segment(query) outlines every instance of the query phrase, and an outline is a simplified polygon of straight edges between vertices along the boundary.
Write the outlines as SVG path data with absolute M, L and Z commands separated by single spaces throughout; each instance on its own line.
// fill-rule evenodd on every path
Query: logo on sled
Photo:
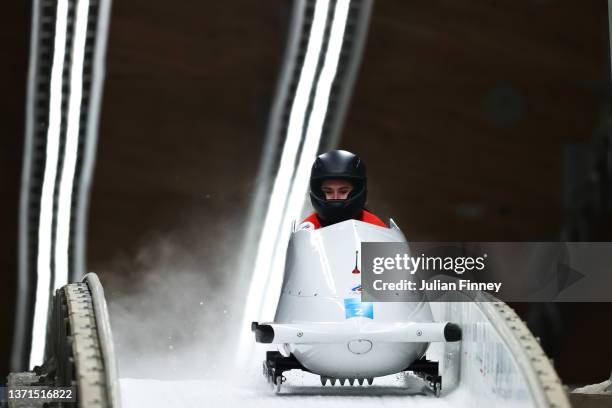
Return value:
M 345 318 L 348 319 L 355 317 L 363 317 L 373 319 L 373 303 L 369 302 L 360 302 L 360 300 L 355 298 L 344 299 L 345 313 Z

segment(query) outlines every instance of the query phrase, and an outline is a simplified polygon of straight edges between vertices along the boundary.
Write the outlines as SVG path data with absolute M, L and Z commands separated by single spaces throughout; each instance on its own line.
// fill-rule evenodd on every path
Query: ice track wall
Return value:
M 8 378 L 8 387 L 15 389 L 31 386 L 72 387 L 76 390 L 77 402 L 75 406 L 86 408 L 120 408 L 120 402 L 118 377 L 109 317 L 103 289 L 98 277 L 91 273 L 86 275 L 82 282 L 69 284 L 57 290 L 53 299 L 53 307 L 48 324 L 48 337 L 45 363 L 40 367 L 35 367 L 32 372 L 11 373 Z M 28 401 L 8 400 L 8 408 L 41 408 L 47 406 L 43 401 L 32 400 Z
M 441 302 L 431 303 L 435 320 L 457 322 L 463 329 L 463 341 L 459 344 L 435 344 L 428 351 L 428 358 L 440 361 L 443 380 L 443 397 L 456 388 L 465 400 L 463 406 L 474 408 L 481 407 L 570 407 L 567 395 L 550 361 L 534 337 L 514 311 L 503 302 L 496 301 L 487 294 L 481 294 L 471 299 L 465 294 L 459 293 L 452 296 L 465 298 L 463 302 Z
M 324 393 L 298 396 L 291 400 L 302 406 L 330 406 L 363 405 L 375 399 L 385 404 L 396 406 L 403 398 L 408 406 L 454 406 L 474 408 L 485 407 L 570 407 L 568 398 L 550 362 L 533 336 L 511 308 L 483 293 L 472 299 L 461 293 L 456 295 L 465 297 L 466 302 L 437 302 L 431 304 L 436 320 L 456 322 L 462 326 L 463 340 L 458 343 L 436 343 L 427 351 L 428 358 L 438 360 L 443 378 L 442 398 L 392 394 L 386 395 L 376 388 L 371 389 L 377 395 L 370 395 L 365 388 L 359 396 L 349 391 L 344 396 L 338 389 L 334 394 Z M 119 407 L 121 403 L 112 336 L 103 289 L 96 275 L 88 273 L 83 282 L 64 286 L 56 295 L 53 324 L 49 327 L 60 369 L 62 383 L 77 387 L 80 407 Z M 275 396 L 271 390 L 264 392 L 264 379 L 254 378 L 251 386 L 243 385 L 238 394 L 230 387 L 210 386 L 209 381 L 199 381 L 197 388 L 202 392 L 185 395 L 178 401 L 165 401 L 164 406 L 197 406 L 226 392 L 230 400 L 244 394 L 245 398 L 240 399 L 240 406 L 260 406 L 265 401 L 266 406 L 286 406 L 288 396 Z M 191 382 L 171 381 L 167 382 L 143 379 L 122 383 L 132 400 L 142 393 L 147 394 L 160 389 L 172 389 Z M 23 386 L 39 381 L 49 367 L 44 367 L 36 372 L 10 374 L 8 386 Z M 66 325 L 56 324 L 66 319 L 70 322 Z M 11 408 L 25 405 L 9 404 Z

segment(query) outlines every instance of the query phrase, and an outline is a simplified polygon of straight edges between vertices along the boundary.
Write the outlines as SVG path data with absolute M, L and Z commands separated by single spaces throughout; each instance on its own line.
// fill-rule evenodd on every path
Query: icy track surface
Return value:
M 425 408 L 457 406 L 460 398 L 456 391 L 447 397 L 437 398 L 424 389 L 424 383 L 411 376 L 404 378 L 393 376 L 376 378 L 372 386 L 342 386 L 320 386 L 319 377 L 307 373 L 291 372 L 286 375 L 292 386 L 286 386 L 277 396 L 262 377 L 250 382 L 239 382 L 239 372 L 235 382 L 220 380 L 191 380 L 179 381 L 121 378 L 121 394 L 123 408 L 160 407 L 200 408 L 205 406 L 281 408 L 294 407 L 349 407 L 353 408 L 364 407 L 412 407 Z

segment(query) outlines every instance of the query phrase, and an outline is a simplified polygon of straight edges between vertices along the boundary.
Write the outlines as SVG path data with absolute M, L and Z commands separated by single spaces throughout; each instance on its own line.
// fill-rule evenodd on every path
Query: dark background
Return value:
M 608 100 L 609 75 L 606 1 L 532 0 L 510 2 L 430 0 L 426 1 L 380 0 L 375 3 L 368 40 L 340 146 L 360 154 L 369 167 L 369 207 L 382 218 L 393 216 L 410 240 L 485 241 L 557 240 L 567 221 L 564 194 L 564 150 L 568 145 L 590 141 Z M 181 247 L 213 257 L 219 236 L 228 242 L 239 242 L 254 186 L 269 107 L 281 59 L 290 4 L 287 0 L 204 2 L 193 0 L 172 3 L 155 0 L 114 1 L 107 55 L 107 70 L 89 225 L 88 268 L 111 280 L 113 275 L 130 276 L 123 260 L 132 258 L 150 241 L 171 235 Z M 1 264 L 4 268 L 0 299 L 0 376 L 7 374 L 12 335 L 16 264 L 16 240 L 31 6 L 26 1 L 6 3 L 0 32 L 3 54 L 0 75 L 2 79 L 0 156 Z M 564 383 L 600 382 L 609 375 L 612 353 L 602 328 L 610 314 L 610 305 L 570 304 L 548 311 L 547 307 L 514 305 L 538 334 L 554 316 L 561 316 L 563 335 L 548 347 Z M 598 362 L 588 361 L 588 349 L 598 349 Z M 597 238 L 611 240 L 606 229 Z M 224 272 L 210 268 L 212 278 Z

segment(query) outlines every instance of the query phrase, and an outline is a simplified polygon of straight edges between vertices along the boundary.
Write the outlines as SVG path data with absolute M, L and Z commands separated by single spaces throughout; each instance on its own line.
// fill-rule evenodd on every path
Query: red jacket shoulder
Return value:
M 308 229 L 310 228 L 317 229 L 321 228 L 321 224 L 315 211 L 302 221 L 298 229 Z M 389 227 L 375 215 L 363 209 L 359 220 L 364 222 L 383 227 Z
M 365 210 L 362 211 L 361 221 L 369 223 L 375 225 L 383 227 L 388 227 L 386 224 L 375 215 Z
M 302 221 L 298 229 L 308 229 L 309 225 L 306 224 L 308 223 L 312 224 L 312 228 L 317 229 L 319 229 L 321 226 L 320 222 L 315 211 L 307 217 Z

